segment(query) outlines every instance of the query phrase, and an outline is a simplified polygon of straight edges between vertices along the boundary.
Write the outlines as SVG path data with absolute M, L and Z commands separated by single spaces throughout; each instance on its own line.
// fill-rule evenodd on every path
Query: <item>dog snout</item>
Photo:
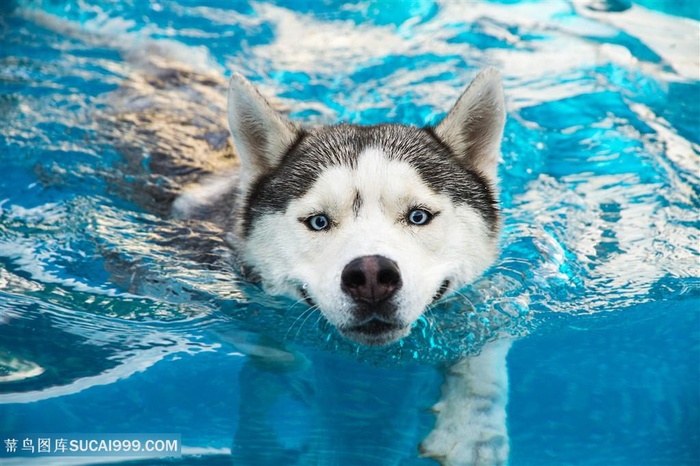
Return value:
M 378 304 L 391 298 L 402 285 L 401 275 L 397 263 L 387 258 L 379 255 L 373 255 L 356 258 L 346 265 L 341 275 L 341 289 L 357 302 L 373 305 Z

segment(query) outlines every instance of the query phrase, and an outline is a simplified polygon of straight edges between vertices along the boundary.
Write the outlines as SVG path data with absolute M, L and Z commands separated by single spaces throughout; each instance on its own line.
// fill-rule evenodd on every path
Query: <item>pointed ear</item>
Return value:
M 450 147 L 458 159 L 469 168 L 481 173 L 491 181 L 495 183 L 506 114 L 500 74 L 495 68 L 490 68 L 481 72 L 467 88 L 447 115 L 438 125 L 435 129 L 435 134 L 446 144 Z
M 250 82 L 236 72 L 229 81 L 228 98 L 228 118 L 230 130 L 236 150 L 241 161 L 241 167 L 243 176 L 249 179 L 263 174 L 277 166 L 288 149 L 297 138 L 298 130 L 296 126 L 273 109 Z

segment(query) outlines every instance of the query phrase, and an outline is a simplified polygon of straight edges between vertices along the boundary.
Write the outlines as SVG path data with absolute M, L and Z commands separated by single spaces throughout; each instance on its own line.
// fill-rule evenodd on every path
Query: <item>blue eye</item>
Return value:
M 326 230 L 330 228 L 330 222 L 327 216 L 323 214 L 320 214 L 309 217 L 304 222 L 308 228 L 313 231 L 321 231 Z
M 422 209 L 413 209 L 408 213 L 407 218 L 408 222 L 411 224 L 420 226 L 428 224 L 432 219 L 434 215 L 427 211 Z

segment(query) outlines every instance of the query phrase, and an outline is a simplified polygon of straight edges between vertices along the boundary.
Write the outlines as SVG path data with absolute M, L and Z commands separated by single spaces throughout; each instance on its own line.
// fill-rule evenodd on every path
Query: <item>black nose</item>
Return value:
M 341 275 L 341 289 L 356 301 L 371 304 L 377 304 L 390 298 L 402 285 L 401 275 L 398 266 L 394 261 L 379 255 L 373 255 L 356 258 L 346 265 Z

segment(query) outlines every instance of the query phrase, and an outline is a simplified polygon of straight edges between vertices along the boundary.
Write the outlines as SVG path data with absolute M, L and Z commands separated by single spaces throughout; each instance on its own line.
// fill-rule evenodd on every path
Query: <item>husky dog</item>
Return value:
M 228 92 L 228 121 L 240 165 L 236 171 L 211 177 L 181 195 L 173 204 L 174 217 L 213 221 L 221 227 L 247 275 L 260 281 L 265 291 L 302 300 L 319 311 L 345 337 L 363 345 L 387 345 L 405 337 L 427 307 L 478 277 L 496 259 L 499 228 L 497 169 L 505 118 L 505 105 L 498 71 L 489 68 L 478 75 L 438 126 L 421 128 L 394 124 L 367 126 L 343 124 L 305 129 L 279 114 L 246 79 L 236 73 L 230 80 Z M 508 342 L 490 343 L 478 356 L 459 362 L 448 372 L 441 401 L 434 407 L 437 417 L 435 429 L 421 446 L 421 453 L 446 465 L 506 463 L 508 451 L 505 417 L 507 385 L 505 362 Z
M 235 74 L 230 81 L 228 111 L 230 128 L 241 165 L 239 174 L 210 179 L 174 202 L 175 217 L 206 218 L 221 225 L 243 265 L 260 279 L 266 292 L 300 298 L 316 308 L 346 337 L 364 345 L 385 345 L 406 336 L 426 307 L 448 293 L 473 280 L 492 263 L 497 253 L 498 213 L 495 183 L 504 118 L 504 105 L 497 72 L 491 69 L 479 75 L 442 122 L 433 129 L 390 124 L 373 126 L 337 125 L 306 130 L 279 116 L 244 77 Z

